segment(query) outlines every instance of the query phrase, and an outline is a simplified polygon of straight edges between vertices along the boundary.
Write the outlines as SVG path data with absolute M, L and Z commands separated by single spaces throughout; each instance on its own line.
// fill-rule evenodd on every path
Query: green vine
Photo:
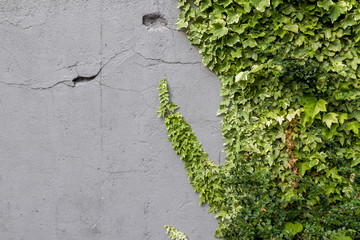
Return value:
M 165 124 L 174 149 L 185 162 L 191 184 L 199 194 L 200 203 L 207 202 L 220 221 L 215 236 L 230 239 L 360 239 L 360 201 L 359 197 L 360 143 L 360 2 L 352 0 L 218 0 L 179 0 L 178 6 L 181 10 L 177 23 L 178 28 L 186 28 L 190 42 L 198 47 L 205 65 L 215 72 L 220 79 L 222 100 L 218 114 L 223 115 L 222 129 L 227 157 L 224 166 L 215 165 L 207 156 L 190 127 L 175 110 L 177 106 L 171 103 L 165 79 L 159 86 L 161 107 L 158 115 L 165 117 Z
M 163 226 L 166 228 L 166 233 L 167 233 L 169 238 L 175 240 L 188 240 L 187 236 L 183 233 L 172 227 L 168 225 Z

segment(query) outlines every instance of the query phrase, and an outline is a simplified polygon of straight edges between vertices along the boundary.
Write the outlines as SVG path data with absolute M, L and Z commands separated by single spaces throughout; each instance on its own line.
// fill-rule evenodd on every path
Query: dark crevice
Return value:
M 163 26 L 167 26 L 168 22 L 167 21 L 162 14 L 158 13 L 151 13 L 149 14 L 145 14 L 143 17 L 143 25 L 144 25 L 150 28 L 157 28 Z
M 74 87 L 79 83 L 82 83 L 89 82 L 95 79 L 100 73 L 102 69 L 101 67 L 100 70 L 94 75 L 87 77 L 82 76 L 78 76 L 72 80 Z

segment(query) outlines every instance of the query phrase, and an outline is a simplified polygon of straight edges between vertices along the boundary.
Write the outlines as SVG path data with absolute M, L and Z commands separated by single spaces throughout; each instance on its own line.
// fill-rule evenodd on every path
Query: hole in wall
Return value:
M 156 28 L 164 26 L 167 26 L 167 21 L 162 14 L 158 13 L 152 13 L 148 14 L 145 14 L 143 17 L 142 21 L 144 26 L 151 28 Z

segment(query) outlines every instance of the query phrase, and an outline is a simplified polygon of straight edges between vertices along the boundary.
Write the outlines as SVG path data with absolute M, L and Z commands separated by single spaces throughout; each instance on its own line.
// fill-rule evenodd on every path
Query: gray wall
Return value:
M 167 239 L 163 226 L 169 223 L 184 232 L 193 240 L 211 240 L 217 225 L 214 215 L 207 213 L 208 206 L 199 206 L 198 196 L 188 182 L 183 163 L 175 153 L 168 141 L 162 119 L 157 118 L 156 110 L 158 106 L 157 87 L 161 78 L 167 77 L 174 102 L 181 106 L 180 111 L 191 125 L 211 158 L 217 162 L 224 157 L 220 154 L 222 146 L 220 118 L 215 116 L 221 99 L 219 81 L 215 75 L 203 66 L 197 49 L 190 45 L 184 32 L 176 30 L 175 23 L 178 13 L 177 0 L 0 0 L 0 224 L 0 240 L 7 240 L 60 240 Z M 154 21 L 151 17 L 143 22 L 143 16 L 150 13 L 161 13 L 163 17 Z

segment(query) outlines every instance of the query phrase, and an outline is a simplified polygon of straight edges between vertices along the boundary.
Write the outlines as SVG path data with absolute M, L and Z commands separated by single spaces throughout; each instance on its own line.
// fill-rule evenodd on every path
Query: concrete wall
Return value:
M 162 119 L 157 118 L 156 110 L 158 106 L 157 87 L 161 78 L 167 77 L 174 102 L 181 106 L 180 111 L 196 132 L 209 156 L 217 162 L 222 158 L 221 119 L 215 116 L 220 102 L 220 88 L 217 76 L 203 66 L 197 49 L 189 44 L 185 33 L 176 29 L 174 24 L 178 15 L 177 0 L 0 0 L 0 240 L 87 240 L 91 239 L 106 240 L 124 239 L 129 240 L 167 239 L 163 226 L 169 224 L 184 232 L 193 240 L 211 240 L 217 227 L 213 214 L 207 213 L 208 206 L 199 206 L 198 196 L 188 182 L 183 163 L 171 148 Z M 153 13 L 161 14 L 161 18 L 154 18 Z

